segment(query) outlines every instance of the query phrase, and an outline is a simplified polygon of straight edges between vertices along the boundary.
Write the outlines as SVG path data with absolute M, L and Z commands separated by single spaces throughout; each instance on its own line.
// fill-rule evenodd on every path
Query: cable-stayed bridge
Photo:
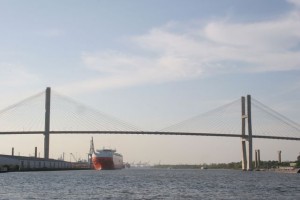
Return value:
M 44 157 L 49 159 L 49 143 L 51 134 L 136 134 L 169 135 L 203 136 L 226 137 L 238 137 L 242 139 L 242 159 L 243 169 L 252 170 L 252 138 L 274 139 L 287 140 L 296 140 L 300 141 L 300 125 L 287 118 L 263 104 L 249 95 L 217 108 L 211 111 L 194 117 L 157 131 L 148 131 L 103 113 L 97 110 L 84 105 L 73 100 L 47 88 L 45 92 L 38 93 L 18 103 L 12 105 L 0 111 L 0 134 L 4 135 L 15 134 L 44 134 Z M 248 156 L 247 152 L 248 147 Z

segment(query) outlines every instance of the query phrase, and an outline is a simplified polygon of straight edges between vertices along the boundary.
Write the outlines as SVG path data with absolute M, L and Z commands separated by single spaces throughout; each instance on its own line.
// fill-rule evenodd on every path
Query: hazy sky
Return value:
M 268 1 L 254 0 L 245 1 L 235 0 L 214 1 L 210 0 L 172 0 L 86 1 L 72 0 L 34 1 L 0 0 L 0 110 L 31 95 L 44 90 L 48 85 L 54 90 L 92 107 L 145 129 L 161 129 L 174 123 L 205 112 L 248 94 L 300 124 L 300 0 L 272 0 Z M 241 157 L 240 146 L 240 139 L 179 136 L 114 136 L 94 135 L 95 145 L 115 148 L 124 155 L 124 159 L 129 162 L 148 161 L 152 163 L 202 163 L 239 161 Z M 64 151 L 67 155 L 71 152 L 84 159 L 89 149 L 90 134 L 82 136 L 51 136 L 50 156 L 57 159 Z M 300 151 L 299 142 L 268 140 L 254 140 L 254 148 L 260 148 L 262 160 L 275 160 L 277 156 L 276 151 L 282 150 L 283 160 L 294 160 Z M 0 153 L 9 154 L 12 146 L 22 155 L 32 154 L 36 145 L 43 155 L 43 136 L 1 136 L 0 145 Z

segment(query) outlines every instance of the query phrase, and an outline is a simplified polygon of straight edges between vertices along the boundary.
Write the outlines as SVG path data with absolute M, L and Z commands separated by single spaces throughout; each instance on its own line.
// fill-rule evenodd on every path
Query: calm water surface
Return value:
M 300 199 L 300 174 L 287 174 L 271 172 L 246 172 L 231 170 L 185 170 L 151 169 L 123 169 L 125 170 L 105 171 L 68 171 L 46 172 L 26 172 L 4 173 L 0 174 L 0 199 L 294 199 L 292 200 Z

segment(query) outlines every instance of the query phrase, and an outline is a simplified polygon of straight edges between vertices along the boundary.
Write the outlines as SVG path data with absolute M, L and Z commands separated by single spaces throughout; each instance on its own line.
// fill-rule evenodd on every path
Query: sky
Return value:
M 181 1 L 177 0 L 131 0 L 127 1 L 115 0 L 111 1 L 91 0 L 64 0 L 42 1 L 0 0 L 0 110 L 27 97 L 42 91 L 47 87 L 91 107 L 140 127 L 144 130 L 158 130 L 223 105 L 248 94 L 299 124 L 300 90 L 300 0 L 272 0 L 268 1 L 252 0 L 226 0 L 222 1 L 200 0 Z M 192 164 L 241 161 L 240 139 L 180 136 L 114 135 L 62 135 L 50 137 L 50 156 L 57 159 L 64 151 L 68 156 L 71 152 L 78 157 L 85 158 L 88 151 L 90 138 L 94 137 L 95 146 L 116 148 L 124 157 L 127 162 L 143 162 L 173 164 Z M 300 151 L 299 142 L 272 140 L 254 140 L 254 148 L 260 148 L 262 160 L 277 160 L 277 150 L 282 150 L 283 160 L 295 160 Z M 33 154 L 36 145 L 43 155 L 43 136 L 28 136 L 1 136 L 0 145 L 0 153 L 10 154 L 12 146 L 22 155 Z

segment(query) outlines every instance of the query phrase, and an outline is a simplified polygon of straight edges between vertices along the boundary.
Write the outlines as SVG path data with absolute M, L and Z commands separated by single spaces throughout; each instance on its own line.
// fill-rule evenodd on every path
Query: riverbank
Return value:
M 280 173 L 292 173 L 292 174 L 296 173 L 300 173 L 300 168 L 280 168 L 276 169 L 272 170 L 272 171 Z
M 173 165 L 169 164 L 159 165 L 154 165 L 153 168 L 157 168 L 157 169 L 161 168 L 170 169 L 226 169 L 241 170 L 242 168 L 242 163 L 240 162 L 232 162 L 230 163 L 218 163 L 193 165 L 183 164 L 177 164 Z M 260 161 L 260 166 L 256 168 L 254 167 L 253 170 L 256 171 L 270 171 L 286 173 L 299 173 L 300 165 L 299 161 L 293 162 L 285 162 L 279 163 L 276 161 Z M 255 166 L 255 165 L 254 161 L 252 166 Z M 293 164 L 293 166 L 290 165 Z

